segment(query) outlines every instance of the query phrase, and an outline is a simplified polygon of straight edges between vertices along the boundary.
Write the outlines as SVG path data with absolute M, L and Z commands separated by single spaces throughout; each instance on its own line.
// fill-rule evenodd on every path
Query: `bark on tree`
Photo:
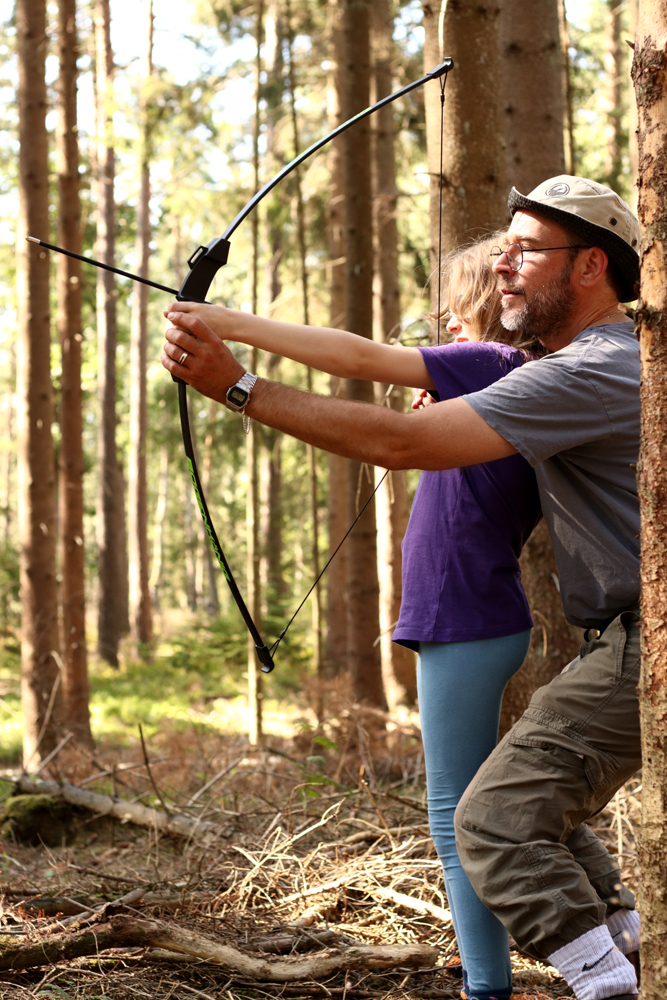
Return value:
M 508 182 L 526 195 L 541 181 L 565 172 L 564 130 L 563 125 L 565 112 L 564 75 L 558 0 L 543 0 L 527 5 L 511 0 L 501 6 L 500 41 L 507 151 Z M 577 654 L 581 640 L 579 631 L 568 625 L 564 617 L 557 585 L 557 571 L 551 542 L 545 525 L 541 524 L 528 542 L 521 560 L 524 584 L 535 622 L 530 650 L 521 671 L 509 682 L 503 701 L 500 728 L 503 735 L 522 714 L 535 690 L 550 680 Z
M 81 262 L 64 255 L 57 255 L 58 323 L 62 362 L 60 419 L 61 441 L 59 456 L 59 499 L 61 571 L 63 690 L 66 726 L 86 745 L 92 746 L 89 709 L 89 690 L 85 628 L 85 559 L 83 518 L 84 510 L 83 481 L 84 469 L 81 370 L 82 331 L 81 310 Z M 76 20 L 76 0 L 59 0 L 58 49 L 60 70 L 58 88 L 57 168 L 59 201 L 58 212 L 58 244 L 81 254 L 81 218 L 79 188 L 79 159 L 77 113 L 77 58 L 79 53 Z
M 628 199 L 628 203 L 635 213 L 637 212 L 638 153 L 638 140 L 637 136 L 638 122 L 637 104 L 633 92 L 629 94 L 628 109 L 628 128 L 629 154 L 631 173 L 631 187 Z M 627 10 L 628 18 L 628 28 L 629 40 L 634 44 L 637 33 L 638 0 L 628 0 Z
M 10 359 L 7 388 L 3 400 L 2 445 L 0 456 L 0 535 L 5 546 L 9 543 L 12 508 L 11 500 L 12 494 L 12 466 L 14 431 L 14 393 L 16 382 L 16 349 L 14 343 L 9 347 Z
M 98 395 L 99 401 L 97 530 L 99 593 L 98 618 L 98 654 L 111 665 L 118 666 L 118 647 L 121 630 L 122 563 L 120 549 L 119 519 L 124 518 L 122 494 L 118 495 L 119 480 L 116 441 L 116 294 L 114 277 L 109 271 L 97 269 Z M 96 257 L 106 263 L 114 265 L 115 247 L 115 220 L 114 187 L 115 163 L 112 130 L 112 85 L 114 68 L 110 36 L 110 0 L 95 0 L 94 17 L 95 42 L 96 122 L 96 177 L 95 218 L 97 230 Z
M 310 560 L 313 580 L 317 581 L 320 573 L 319 536 L 318 472 L 316 451 L 312 445 L 306 445 L 308 468 L 308 488 L 311 523 Z M 308 272 L 306 262 L 306 237 L 305 212 L 300 168 L 296 168 L 294 177 L 296 192 L 297 230 L 303 321 L 305 325 L 310 325 Z M 293 58 L 293 35 L 290 0 L 286 0 L 287 51 L 288 57 L 288 77 L 290 96 L 290 115 L 292 130 L 293 156 L 297 156 L 301 152 L 296 104 L 296 76 Z M 323 675 L 323 648 L 321 584 L 316 581 L 311 598 L 311 615 L 313 638 L 313 658 L 316 674 L 320 679 Z M 307 391 L 312 393 L 312 370 L 307 368 Z M 320 707 L 318 717 L 322 715 Z
M 246 516 L 248 609 L 256 624 L 260 629 L 261 603 L 259 527 L 259 430 L 254 421 L 250 421 L 246 454 L 247 483 Z M 262 676 L 253 639 L 248 633 L 248 671 L 249 741 L 252 746 L 262 742 Z M 256 11 L 255 105 L 253 147 L 254 192 L 259 190 L 259 164 L 261 47 L 263 32 L 264 0 L 257 0 Z M 256 314 L 258 309 L 259 251 L 258 215 L 255 211 L 252 216 L 252 262 L 251 266 L 252 286 L 252 313 Z M 256 373 L 258 364 L 258 350 L 254 348 L 249 351 L 250 372 Z
M 406 473 L 391 472 L 376 495 L 377 541 L 382 674 L 388 706 L 393 712 L 400 706 L 413 706 L 417 699 L 415 657 L 411 650 L 392 642 L 391 635 L 399 614 L 402 595 L 402 560 L 401 545 L 409 519 L 409 505 Z M 394 152 L 395 130 L 392 106 L 388 105 L 373 116 L 373 208 L 375 267 L 374 338 L 384 342 L 391 342 L 399 335 L 401 318 L 399 290 L 397 205 L 398 198 Z M 372 22 L 373 78 L 372 101 L 377 102 L 392 92 L 392 67 L 396 56 L 393 35 L 394 9 L 390 0 L 374 0 Z M 376 384 L 376 401 L 402 413 L 405 405 L 405 390 L 401 387 Z M 376 483 L 383 472 L 376 468 Z
M 530 699 L 537 688 L 547 683 L 578 655 L 583 638 L 582 631 L 568 624 L 563 614 L 558 583 L 557 569 L 552 545 L 546 525 L 543 520 L 534 531 L 524 549 L 521 559 L 522 579 L 535 624 L 528 654 L 522 667 L 508 683 L 502 702 L 499 735 L 501 739 L 528 707 Z
M 606 182 L 613 190 L 618 191 L 623 178 L 623 149 L 625 140 L 622 120 L 624 113 L 624 51 L 625 43 L 622 39 L 622 5 L 615 0 L 607 0 L 606 21 L 606 40 L 605 63 L 607 94 L 607 173 Z
M 456 68 L 446 85 L 444 113 L 442 216 L 442 250 L 446 252 L 464 241 L 501 227 L 508 221 L 507 206 L 506 156 L 502 115 L 502 89 L 500 85 L 499 2 L 492 0 L 471 4 L 456 0 L 424 0 L 423 5 L 425 34 L 424 57 L 425 70 L 431 70 L 444 55 L 453 57 Z M 440 85 L 433 81 L 424 88 L 428 166 L 430 191 L 431 274 L 438 273 L 440 149 Z M 438 281 L 431 280 L 431 309 L 436 312 Z
M 163 444 L 160 451 L 160 464 L 158 478 L 158 489 L 154 523 L 154 534 L 151 573 L 149 583 L 152 605 L 157 611 L 160 607 L 160 599 L 163 565 L 164 543 L 164 530 L 166 515 L 169 478 L 169 451 L 167 445 Z
M 60 694 L 55 546 L 55 474 L 52 435 L 53 406 L 50 365 L 49 264 L 47 253 L 25 240 L 29 234 L 43 239 L 49 231 L 48 143 L 47 139 L 45 65 L 47 44 L 45 0 L 16 0 L 16 23 L 19 77 L 18 90 L 19 120 L 19 213 L 17 241 L 18 353 L 17 357 L 18 435 L 18 500 L 20 564 L 22 700 L 24 718 L 23 751 L 25 767 L 36 765 L 55 745 Z
M 264 461 L 265 473 L 261 478 L 267 494 L 263 498 L 261 584 L 265 604 L 279 604 L 289 588 L 283 574 L 283 540 L 282 467 L 282 433 L 269 428 L 263 428 Z M 285 162 L 283 130 L 285 75 L 283 52 L 284 30 L 282 11 L 282 0 L 273 0 L 267 7 L 265 21 L 264 61 L 266 80 L 263 90 L 265 100 L 267 172 L 271 175 L 277 174 Z M 283 261 L 283 247 L 286 222 L 286 203 L 284 191 L 277 191 L 266 199 L 266 225 L 269 253 L 266 269 L 267 304 L 269 315 L 273 313 L 282 292 L 281 270 Z M 279 380 L 280 355 L 270 355 L 267 364 L 267 377 Z
M 558 0 L 533 0 L 529 5 L 519 0 L 506 0 L 501 6 L 500 35 L 503 105 L 507 147 L 507 178 L 509 183 L 526 195 L 541 181 L 565 172 L 563 122 L 564 110 L 563 73 L 558 6 Z
M 343 227 L 343 155 L 342 138 L 330 143 L 329 158 L 329 193 L 327 213 L 327 229 L 329 260 L 330 325 L 336 329 L 345 325 L 345 304 Z M 326 632 L 323 656 L 323 677 L 331 680 L 347 668 L 347 627 L 345 590 L 347 549 L 343 545 L 326 572 Z M 327 529 L 329 543 L 328 559 L 346 531 L 346 459 L 331 454 L 327 457 L 328 473 Z M 341 123 L 340 103 L 342 63 L 342 11 L 338 0 L 329 0 L 329 38 L 330 66 L 327 82 L 328 125 L 331 130 Z M 340 378 L 330 378 L 330 393 L 336 396 L 342 388 Z
M 667 166 L 667 10 L 662 0 L 640 0 L 636 43 L 632 71 L 639 115 L 639 216 L 642 227 L 641 260 L 641 294 L 637 316 L 642 365 L 641 396 L 641 436 L 638 481 L 641 514 L 642 660 L 639 690 L 642 731 L 643 766 L 642 827 L 640 839 L 642 996 L 646 1000 L 657 1000 L 667 995 L 667 967 L 664 949 L 667 932 L 667 829 L 664 818 L 667 795 L 667 624 L 664 613 L 667 603 L 667 318 Z
M 212 548 L 202 521 L 200 520 L 201 527 L 203 566 L 205 572 L 208 595 L 208 600 L 205 607 L 208 615 L 217 616 L 220 612 L 220 604 L 218 595 L 216 566 L 214 562 Z M 208 426 L 204 444 L 204 459 L 202 465 L 202 487 L 204 496 L 209 496 L 210 492 L 213 448 L 213 436 L 218 414 L 218 404 L 211 399 L 208 410 Z M 202 584 L 201 591 L 203 597 L 204 589 Z
M 130 398 L 128 476 L 128 539 L 129 605 L 131 633 L 136 652 L 141 656 L 148 656 L 147 645 L 152 637 L 152 615 L 149 585 L 146 444 L 148 418 L 147 407 L 147 331 L 148 286 L 137 282 L 133 292 L 130 340 Z M 148 0 L 146 42 L 141 74 L 143 91 L 140 102 L 141 128 L 139 167 L 139 194 L 137 210 L 136 252 L 139 276 L 147 277 L 150 252 L 150 126 L 147 118 L 148 106 L 146 87 L 150 84 L 153 71 L 153 1 Z
M 558 0 L 558 10 L 562 68 L 562 89 L 564 97 L 564 109 L 563 124 L 565 171 L 572 176 L 576 173 L 576 160 L 574 142 L 572 74 L 569 53 L 569 31 L 564 0 Z
M 346 329 L 358 335 L 372 338 L 373 320 L 373 259 L 370 125 L 367 118 L 344 133 L 343 140 L 345 282 L 346 292 Z M 374 643 L 380 631 L 379 620 L 375 504 L 371 501 L 347 541 L 347 599 L 348 647 L 347 655 L 355 700 L 383 708 L 386 704 L 383 688 L 379 647 Z M 344 60 L 343 85 L 341 108 L 343 118 L 348 119 L 370 104 L 370 0 L 341 0 Z M 360 463 L 347 460 L 347 517 L 350 524 L 370 495 L 374 486 L 372 470 Z M 372 403 L 374 398 L 373 384 L 364 380 L 348 379 L 346 383 L 346 398 Z

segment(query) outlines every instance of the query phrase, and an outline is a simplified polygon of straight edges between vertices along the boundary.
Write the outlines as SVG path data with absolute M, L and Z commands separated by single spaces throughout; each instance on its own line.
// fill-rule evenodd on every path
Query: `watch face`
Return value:
M 250 393 L 236 385 L 228 390 L 227 397 L 228 402 L 238 407 L 244 406 L 247 401 Z

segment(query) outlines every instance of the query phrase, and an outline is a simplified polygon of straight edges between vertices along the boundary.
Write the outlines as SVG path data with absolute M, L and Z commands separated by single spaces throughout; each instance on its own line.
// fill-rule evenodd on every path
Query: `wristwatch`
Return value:
M 231 386 L 227 391 L 226 396 L 226 405 L 233 411 L 241 413 L 243 417 L 244 429 L 248 434 L 249 426 L 249 419 L 245 414 L 245 409 L 249 401 L 251 393 L 258 378 L 257 375 L 245 372 L 235 385 Z

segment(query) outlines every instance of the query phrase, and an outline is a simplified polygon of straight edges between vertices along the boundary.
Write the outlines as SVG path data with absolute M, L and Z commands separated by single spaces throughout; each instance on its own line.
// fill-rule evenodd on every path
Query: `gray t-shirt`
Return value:
M 639 509 L 635 472 L 639 443 L 639 348 L 631 323 L 597 325 L 584 330 L 567 347 L 513 371 L 489 387 L 463 397 L 484 420 L 515 447 L 535 469 L 544 515 L 553 542 L 565 615 L 572 624 L 584 628 L 604 622 L 639 602 Z

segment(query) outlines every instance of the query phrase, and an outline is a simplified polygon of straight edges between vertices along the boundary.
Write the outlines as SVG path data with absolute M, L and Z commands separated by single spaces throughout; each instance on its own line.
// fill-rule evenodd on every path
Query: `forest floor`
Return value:
M 27 832 L 6 823 L 0 847 L 0 933 L 2 946 L 39 944 L 63 928 L 63 915 L 118 898 L 137 888 L 145 897 L 121 909 L 124 913 L 197 932 L 246 955 L 273 961 L 286 954 L 318 959 L 357 942 L 372 945 L 429 945 L 438 950 L 426 968 L 402 967 L 384 971 L 351 971 L 294 982 L 258 981 L 202 961 L 151 947 L 118 947 L 21 971 L 0 971 L 0 998 L 118 1000 L 132 997 L 240 1000 L 272 997 L 392 1000 L 460 996 L 460 967 L 440 869 L 428 831 L 420 733 L 414 721 L 360 712 L 337 689 L 326 693 L 328 721 L 315 727 L 302 720 L 290 736 L 269 735 L 263 748 L 250 748 L 244 736 L 170 722 L 156 728 L 147 743 L 148 769 L 140 742 L 99 741 L 94 753 L 67 745 L 40 775 L 218 824 L 215 841 L 183 840 L 76 809 L 40 825 L 38 816 Z M 596 830 L 612 851 L 623 850 L 624 877 L 634 885 L 634 829 L 639 817 L 639 782 L 625 787 L 597 821 Z M 553 1000 L 571 995 L 554 970 L 512 951 L 516 1000 Z M 5 804 L 13 791 L 8 771 L 0 795 Z

